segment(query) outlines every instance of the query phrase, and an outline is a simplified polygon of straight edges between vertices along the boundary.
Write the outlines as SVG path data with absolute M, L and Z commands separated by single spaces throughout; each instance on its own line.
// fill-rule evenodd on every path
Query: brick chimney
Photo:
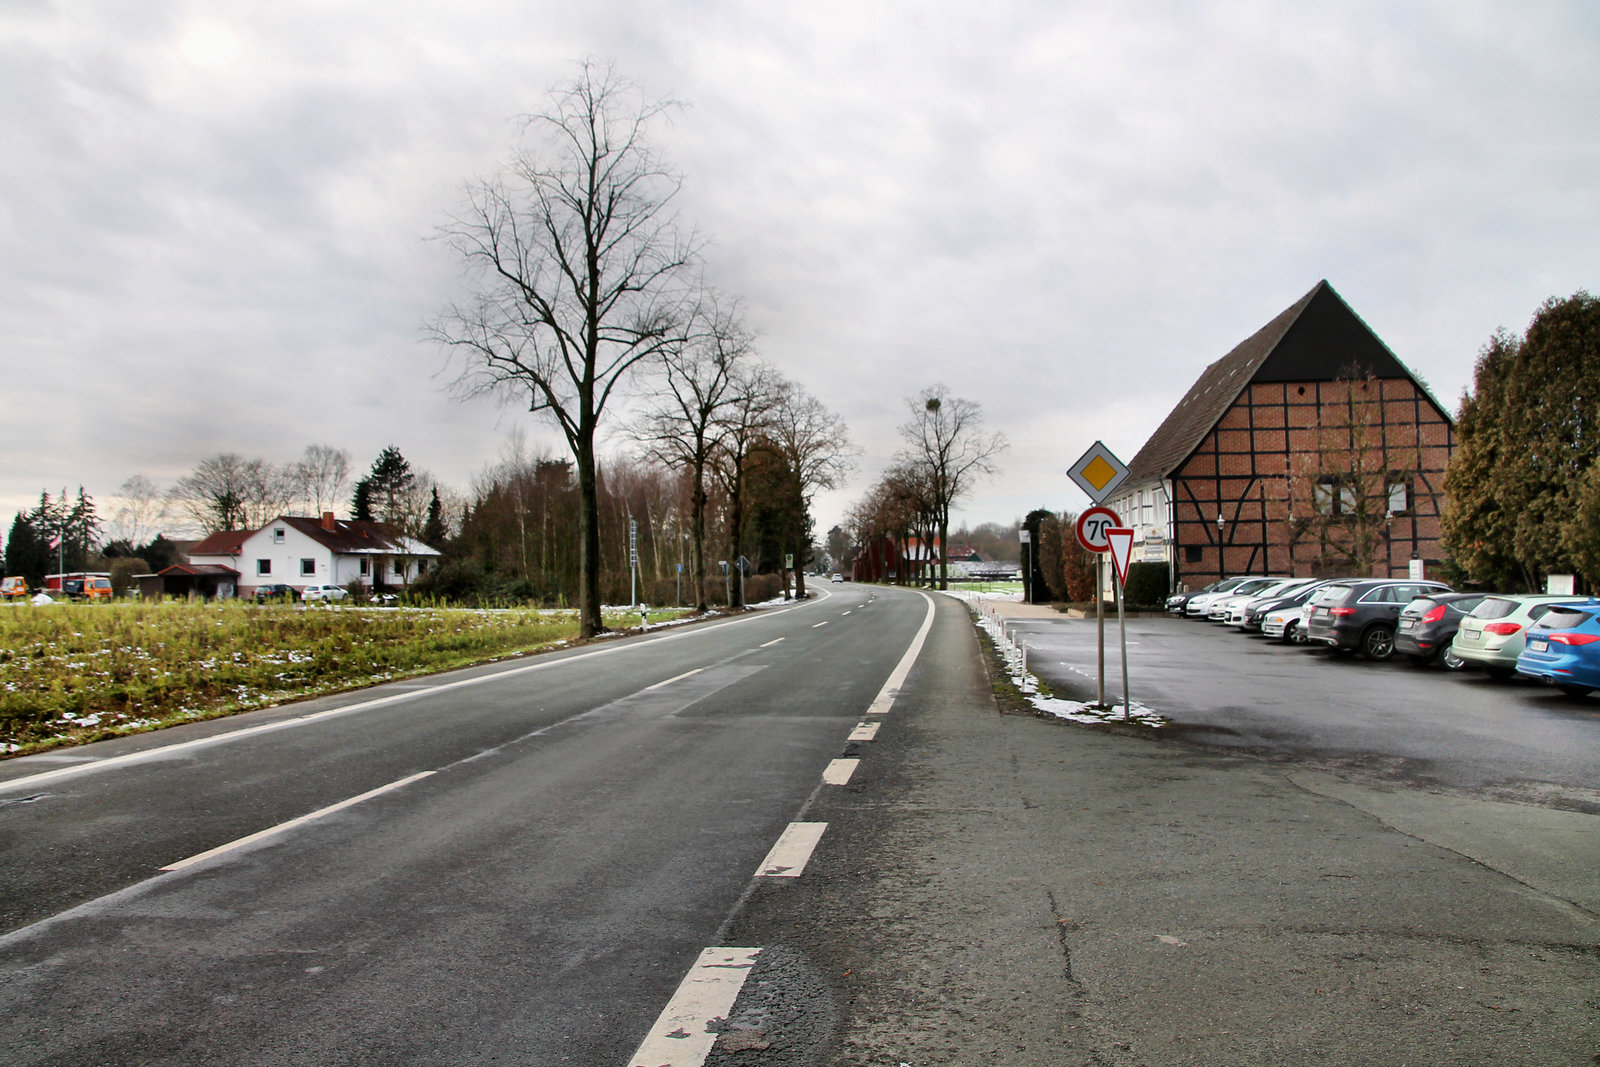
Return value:
M 331 532 L 336 532 L 336 524 L 335 513 L 330 511 L 325 511 L 322 515 L 321 525 L 324 530 Z

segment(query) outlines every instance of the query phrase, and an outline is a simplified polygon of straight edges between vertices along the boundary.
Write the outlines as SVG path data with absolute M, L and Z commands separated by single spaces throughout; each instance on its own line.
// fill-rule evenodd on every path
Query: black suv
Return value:
M 1396 624 L 1402 609 L 1418 597 L 1451 592 L 1451 587 L 1439 582 L 1402 579 L 1358 579 L 1327 585 L 1316 592 L 1307 604 L 1305 623 L 1308 643 L 1328 645 L 1337 651 L 1359 650 L 1368 660 L 1386 660 L 1394 653 Z
M 297 594 L 294 588 L 286 584 L 277 583 L 257 586 L 254 593 L 254 599 L 259 603 L 271 601 L 278 602 L 291 602 L 297 599 Z

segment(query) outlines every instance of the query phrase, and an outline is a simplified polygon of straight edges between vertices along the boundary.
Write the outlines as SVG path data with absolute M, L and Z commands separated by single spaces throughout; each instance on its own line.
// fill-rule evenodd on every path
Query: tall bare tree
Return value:
M 981 405 L 973 401 L 949 396 L 946 387 L 937 383 L 907 401 L 913 419 L 899 428 L 906 447 L 901 454 L 904 462 L 923 467 L 926 488 L 938 531 L 939 589 L 948 589 L 947 539 L 951 506 L 970 490 L 975 479 L 995 473 L 995 459 L 1010 446 L 1002 433 L 983 433 Z
M 575 460 L 580 498 L 580 633 L 587 637 L 601 631 L 600 556 L 596 437 L 606 406 L 640 363 L 657 356 L 682 335 L 695 241 L 681 231 L 670 208 L 682 181 L 649 143 L 645 131 L 671 105 L 647 100 L 611 69 L 586 60 L 572 82 L 552 92 L 548 110 L 528 118 L 524 129 L 533 143 L 515 152 L 502 175 L 470 186 L 466 208 L 440 231 L 463 258 L 477 286 L 469 298 L 448 308 L 432 325 L 433 336 L 462 357 L 457 386 L 465 393 L 495 392 L 524 400 L 557 423 Z
M 853 457 L 860 451 L 852 441 L 843 420 L 802 388 L 791 382 L 784 390 L 769 419 L 766 434 L 769 445 L 789 464 L 803 515 L 807 517 L 816 490 L 838 488 L 854 467 Z M 810 546 L 805 537 L 803 520 L 800 528 L 793 531 L 794 575 L 797 598 L 806 596 L 803 575 Z
M 246 459 L 234 453 L 220 453 L 201 460 L 192 471 L 175 482 L 167 497 L 174 510 L 208 533 L 223 530 L 258 529 L 286 510 L 295 495 L 294 479 L 278 466 L 262 459 Z
M 112 539 L 125 542 L 129 547 L 136 548 L 143 545 L 161 531 L 161 526 L 169 514 L 164 492 L 153 480 L 141 474 L 135 474 L 122 483 L 117 494 L 118 503 L 112 518 L 109 532 Z
M 301 459 L 292 465 L 298 501 L 311 507 L 312 514 L 319 516 L 332 509 L 344 495 L 349 479 L 351 457 L 348 451 L 325 445 L 314 444 L 307 446 Z
M 752 337 L 739 321 L 737 308 L 709 299 L 693 318 L 696 325 L 686 343 L 666 352 L 663 364 L 665 389 L 648 409 L 637 435 L 650 457 L 673 469 L 685 470 L 689 479 L 691 563 L 696 611 L 707 611 L 705 542 L 708 493 L 707 481 L 716 451 L 737 420 L 727 418 L 752 380 L 741 372 L 752 358 Z
M 723 411 L 721 437 L 712 468 L 727 500 L 726 525 L 730 566 L 734 565 L 741 553 L 746 504 L 745 475 L 751 455 L 763 443 L 772 423 L 775 411 L 786 394 L 789 384 L 766 363 L 751 362 L 736 372 L 733 400 Z M 729 607 L 744 607 L 742 585 L 732 582 Z

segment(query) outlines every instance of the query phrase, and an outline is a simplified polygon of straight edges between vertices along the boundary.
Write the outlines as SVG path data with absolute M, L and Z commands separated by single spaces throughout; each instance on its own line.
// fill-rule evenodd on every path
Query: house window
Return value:
M 316 572 L 316 564 L 314 558 L 302 558 L 300 561 L 300 576 L 305 577 L 315 576 Z
M 1198 563 L 1202 561 L 1203 550 L 1201 545 L 1185 545 L 1185 562 L 1190 563 Z
M 270 559 L 257 559 L 256 564 L 256 574 L 259 576 L 269 576 L 272 572 Z
M 1398 480 L 1391 481 L 1388 487 L 1388 496 L 1387 511 L 1391 514 L 1401 514 L 1410 510 L 1411 502 L 1411 487 L 1407 481 Z
M 393 572 L 394 576 L 403 578 L 406 572 L 406 565 L 404 560 L 397 559 L 393 561 Z
M 278 544 L 284 544 L 286 537 L 286 530 L 283 528 L 274 528 L 272 536 L 273 543 Z
M 370 561 L 367 557 L 362 557 L 359 562 L 359 573 L 362 577 L 366 577 L 370 575 Z

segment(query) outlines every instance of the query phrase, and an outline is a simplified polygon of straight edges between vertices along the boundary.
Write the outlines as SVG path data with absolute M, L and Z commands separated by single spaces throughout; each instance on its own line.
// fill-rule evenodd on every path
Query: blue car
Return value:
M 1600 599 L 1593 598 L 1586 602 L 1556 605 L 1526 631 L 1525 647 L 1516 660 L 1517 672 L 1552 683 L 1566 695 L 1578 697 L 1600 687 Z

